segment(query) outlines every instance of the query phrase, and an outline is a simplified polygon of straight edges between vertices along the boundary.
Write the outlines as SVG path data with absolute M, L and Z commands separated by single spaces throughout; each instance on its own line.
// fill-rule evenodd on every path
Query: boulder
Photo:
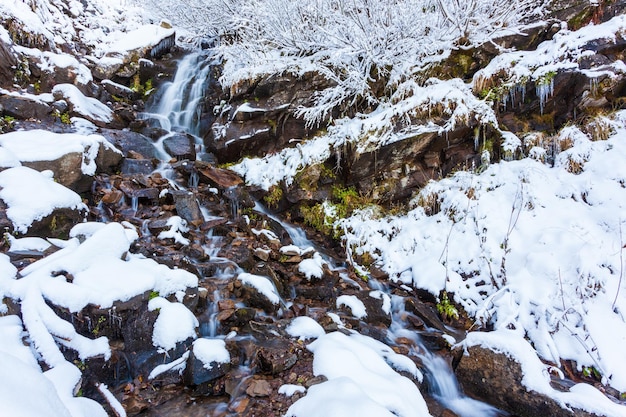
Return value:
M 260 156 L 278 151 L 285 147 L 293 146 L 300 139 L 310 137 L 316 131 L 307 127 L 304 120 L 295 116 L 295 111 L 301 106 L 311 105 L 314 93 L 333 84 L 318 73 L 310 72 L 298 77 L 289 74 L 269 76 L 261 79 L 245 81 L 232 87 L 230 91 L 230 106 L 224 108 L 213 124 L 211 137 L 204 141 L 208 151 L 213 152 L 220 162 L 235 162 L 244 155 Z
M 21 120 L 33 119 L 40 120 L 52 119 L 51 114 L 53 110 L 51 106 L 52 101 L 52 97 L 44 96 L 9 94 L 0 94 L 0 108 L 3 114 Z
M 575 408 L 570 409 L 564 408 L 555 400 L 543 394 L 527 389 L 521 382 L 524 376 L 520 363 L 506 354 L 497 352 L 478 345 L 465 348 L 458 346 L 454 349 L 455 359 L 453 365 L 457 377 L 465 393 L 509 412 L 514 415 L 521 417 L 542 417 L 546 416 L 579 417 L 590 417 L 595 415 Z
M 125 157 L 129 157 L 130 151 L 134 152 L 136 156 L 141 156 L 146 159 L 150 159 L 157 158 L 157 152 L 155 147 L 151 140 L 145 136 L 137 132 L 122 130 L 102 129 L 101 134 L 111 143 L 121 150 Z M 132 159 L 140 159 L 135 157 Z

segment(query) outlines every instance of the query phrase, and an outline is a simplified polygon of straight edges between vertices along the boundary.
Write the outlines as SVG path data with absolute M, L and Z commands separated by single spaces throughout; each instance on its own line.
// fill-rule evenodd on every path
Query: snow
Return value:
M 0 197 L 8 206 L 6 212 L 7 216 L 11 221 L 16 231 L 24 234 L 33 223 L 51 214 L 57 209 L 66 208 L 72 210 L 87 210 L 79 195 L 59 184 L 55 183 L 53 179 L 48 176 L 26 167 L 18 166 L 0 172 Z
M 149 24 L 147 25 L 143 25 L 136 29 L 117 36 L 117 38 L 112 42 L 107 42 L 107 39 L 104 40 L 105 46 L 109 53 L 126 53 L 140 48 L 156 46 L 161 40 L 175 33 L 174 29 L 170 29 L 164 28 L 158 25 Z
M 621 349 L 626 333 L 626 324 L 621 315 L 626 309 L 626 293 L 621 275 L 621 252 L 623 245 L 624 216 L 619 215 L 626 210 L 626 171 L 623 162 L 626 152 L 626 131 L 622 111 L 611 120 L 611 134 L 607 140 L 594 141 L 576 127 L 570 126 L 540 146 L 547 150 L 556 145 L 559 150 L 553 166 L 531 158 L 493 164 L 480 173 L 459 172 L 448 178 L 430 182 L 413 201 L 413 208 L 405 215 L 374 219 L 362 211 L 340 224 L 347 232 L 345 246 L 353 248 L 355 253 L 376 253 L 375 260 L 396 282 L 426 290 L 437 296 L 443 290 L 481 325 L 490 325 L 497 329 L 513 328 L 524 332 L 541 359 L 556 363 L 566 360 L 575 361 L 579 369 L 593 366 L 601 373 L 605 382 L 621 392 L 626 391 L 626 353 Z M 423 207 L 428 207 L 433 213 L 429 216 Z
M 344 306 L 350 309 L 353 316 L 359 319 L 361 319 L 367 316 L 366 308 L 362 301 L 353 295 L 342 295 L 337 297 L 336 304 L 337 308 Z
M 22 165 L 18 157 L 12 152 L 4 147 L 0 147 L 0 168 L 10 168 Z
M 148 376 L 148 379 L 151 380 L 156 378 L 160 375 L 168 371 L 178 371 L 180 375 L 186 368 L 187 360 L 190 354 L 190 351 L 186 351 L 180 358 L 176 359 L 171 362 L 164 364 L 158 365 L 152 370 Z
M 314 353 L 313 368 L 314 375 L 324 375 L 329 381 L 310 387 L 306 396 L 294 403 L 288 410 L 286 416 L 309 417 L 340 415 L 418 417 L 430 415 L 421 393 L 412 381 L 396 372 L 387 362 L 403 362 L 395 357 L 401 357 L 387 346 L 368 337 L 353 333 L 349 336 L 339 332 L 333 332 L 320 337 L 307 346 Z M 418 372 L 414 363 L 413 370 Z M 403 358 L 412 363 L 407 357 Z
M 0 153 L 2 149 L 22 162 L 53 161 L 71 153 L 78 153 L 82 155 L 81 171 L 86 175 L 94 175 L 97 168 L 95 160 L 97 157 L 101 147 L 121 154 L 121 152 L 108 142 L 103 136 L 91 134 L 87 135 L 72 133 L 56 133 L 37 129 L 35 130 L 10 132 L 0 136 Z
M 20 417 L 48 416 L 53 417 L 73 417 L 60 399 L 52 382 L 47 378 L 36 368 L 5 352 L 0 352 L 0 411 L 2 415 Z
M 504 354 L 517 361 L 521 366 L 523 376 L 521 382 L 529 391 L 535 391 L 548 396 L 560 403 L 562 407 L 574 407 L 597 415 L 616 416 L 626 416 L 626 406 L 615 404 L 594 387 L 588 384 L 580 383 L 571 387 L 569 392 L 557 391 L 550 386 L 550 376 L 548 370 L 549 366 L 543 364 L 538 358 L 534 349 L 519 332 L 504 329 L 491 332 L 470 332 L 460 345 L 466 349 L 472 346 L 480 346 Z
M 190 241 L 181 234 L 189 231 L 186 220 L 185 220 L 178 216 L 171 216 L 167 221 L 166 225 L 170 227 L 169 230 L 160 232 L 157 239 L 174 239 L 175 242 L 184 245 L 189 245 Z
M 293 319 L 289 325 L 286 329 L 286 331 L 290 336 L 294 337 L 298 337 L 299 340 L 314 339 L 321 337 L 325 334 L 323 327 L 313 319 L 309 317 L 305 316 L 301 316 Z
M 312 258 L 305 259 L 300 262 L 298 266 L 299 272 L 303 273 L 308 280 L 310 280 L 313 278 L 322 279 L 324 272 L 323 268 L 326 263 L 318 252 L 315 252 Z
M 9 250 L 11 252 L 24 251 L 37 251 L 42 252 L 46 250 L 52 246 L 49 242 L 44 239 L 36 237 L 32 237 L 16 238 L 13 236 L 8 234 L 4 236 L 9 240 L 10 247 Z
M 202 362 L 204 368 L 211 369 L 216 365 L 230 363 L 230 354 L 226 348 L 225 341 L 221 339 L 212 339 L 202 338 L 194 341 L 193 346 L 193 355 Z
M 258 292 L 270 301 L 273 305 L 278 305 L 280 301 L 280 298 L 274 285 L 269 278 L 263 276 L 255 275 L 248 273 L 240 273 L 237 278 L 240 281 L 245 285 L 255 288 Z
M 187 307 L 181 303 L 175 302 L 170 302 L 166 299 L 162 297 L 155 297 L 148 302 L 148 309 L 151 311 L 158 310 L 159 315 L 154 325 L 154 330 L 152 340 L 155 347 L 168 351 L 174 349 L 179 342 L 183 342 L 190 338 L 195 340 L 197 336 L 196 328 L 200 325 L 198 321 L 191 311 Z
M 64 99 L 70 103 L 72 111 L 84 117 L 89 120 L 102 123 L 110 123 L 113 119 L 113 111 L 104 104 L 95 98 L 87 97 L 75 86 L 71 84 L 58 84 L 53 88 L 52 93 L 56 99 Z
M 278 389 L 278 393 L 286 396 L 289 397 L 293 396 L 296 393 L 304 393 L 306 392 L 306 388 L 302 386 L 298 385 L 290 384 L 283 384 L 285 385 L 281 385 Z

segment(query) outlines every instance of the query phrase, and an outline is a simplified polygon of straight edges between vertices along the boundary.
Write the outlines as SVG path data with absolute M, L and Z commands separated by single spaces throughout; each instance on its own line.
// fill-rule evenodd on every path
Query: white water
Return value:
M 193 53 L 185 56 L 179 63 L 174 80 L 163 87 L 164 93 L 159 99 L 159 104 L 154 113 L 163 117 L 156 117 L 160 122 L 162 128 L 168 131 L 185 131 L 197 137 L 200 135 L 200 119 L 202 108 L 201 103 L 204 98 L 204 94 L 210 80 L 211 64 L 211 58 L 205 54 L 199 53 Z

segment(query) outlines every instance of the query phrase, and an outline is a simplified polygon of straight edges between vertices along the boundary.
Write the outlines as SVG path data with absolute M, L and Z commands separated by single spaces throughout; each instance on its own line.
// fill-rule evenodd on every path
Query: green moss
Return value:
M 447 292 L 443 291 L 439 302 L 436 307 L 438 312 L 443 317 L 441 318 L 449 320 L 452 319 L 456 320 L 460 317 L 457 309 L 452 303 L 448 297 Z
M 148 300 L 151 300 L 155 298 L 160 296 L 160 293 L 158 291 L 152 290 L 154 291 L 151 291 L 148 297 Z
M 60 115 L 60 119 L 61 123 L 69 125 L 70 123 L 71 125 L 71 117 L 69 113 L 67 112 L 65 112 Z
M 14 128 L 15 123 L 15 119 L 10 116 L 6 115 L 1 118 L 0 119 L 0 133 L 6 133 L 13 130 Z
M 139 94 L 144 98 L 148 97 L 154 90 L 153 86 L 152 79 L 148 79 L 145 83 L 141 83 L 141 80 L 139 74 L 136 74 L 132 80 L 129 88 L 133 91 Z
M 106 317 L 104 316 L 100 316 L 97 321 L 95 326 L 92 331 L 92 333 L 94 336 L 98 336 L 102 330 L 101 326 L 106 322 Z
M 277 208 L 279 204 L 283 197 L 283 192 L 282 188 L 278 185 L 273 185 L 270 189 L 267 195 L 263 197 L 264 202 L 271 208 Z

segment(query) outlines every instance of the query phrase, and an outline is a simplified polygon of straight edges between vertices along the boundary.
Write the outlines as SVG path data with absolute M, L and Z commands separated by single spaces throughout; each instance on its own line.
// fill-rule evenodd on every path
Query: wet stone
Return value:
M 191 224 L 198 227 L 204 220 L 202 213 L 195 195 L 191 192 L 180 190 L 173 190 L 169 192 L 173 195 L 177 214 Z
M 246 390 L 246 394 L 252 397 L 264 397 L 269 396 L 272 392 L 272 388 L 270 384 L 267 380 L 251 380 Z
M 225 375 L 230 368 L 230 363 L 221 363 L 211 362 L 210 364 L 206 364 L 196 357 L 192 349 L 187 361 L 187 365 L 183 376 L 183 380 L 186 385 L 199 385 L 216 379 Z
M 186 160 L 195 160 L 196 156 L 195 143 L 194 139 L 191 135 L 181 134 L 175 134 L 163 140 L 163 146 L 166 152 L 171 156 L 175 158 L 179 161 Z
M 298 359 L 295 345 L 289 341 L 278 339 L 269 346 L 261 346 L 257 351 L 255 359 L 255 363 L 259 368 L 259 370 L 263 373 L 275 375 L 285 371 L 294 366 Z
M 140 174 L 148 175 L 153 171 L 155 167 L 153 161 L 149 159 L 131 159 L 125 158 L 122 162 L 120 169 L 121 173 L 125 175 Z

